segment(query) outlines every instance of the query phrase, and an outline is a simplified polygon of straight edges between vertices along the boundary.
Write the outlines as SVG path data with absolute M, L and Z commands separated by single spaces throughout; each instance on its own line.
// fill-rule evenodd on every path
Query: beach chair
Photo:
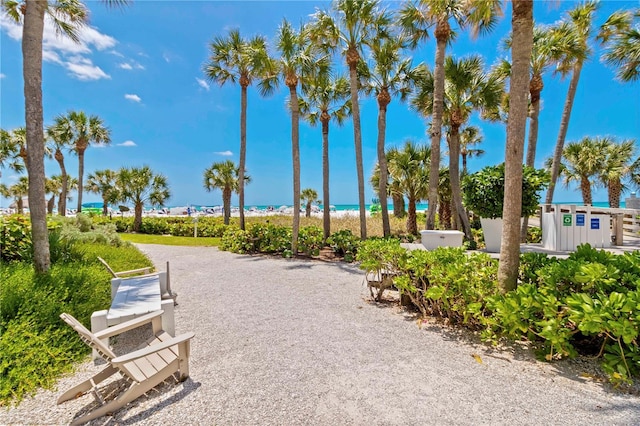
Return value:
M 64 313 L 59 316 L 77 332 L 82 340 L 93 349 L 97 350 L 100 355 L 107 363 L 107 367 L 91 378 L 70 389 L 61 395 L 57 402 L 59 404 L 91 392 L 100 406 L 87 414 L 73 420 L 71 425 L 78 425 L 114 412 L 141 396 L 175 374 L 180 381 L 184 381 L 189 375 L 190 340 L 195 336 L 192 332 L 173 337 L 161 329 L 161 311 L 157 311 L 93 334 L 71 315 Z M 122 356 L 116 356 L 108 345 L 101 340 L 141 326 L 148 323 L 152 324 L 154 336 L 143 344 L 139 349 Z M 126 389 L 110 401 L 106 401 L 101 395 L 97 385 L 116 373 L 120 373 L 127 383 Z
M 148 267 L 125 271 L 115 272 L 105 260 L 98 256 L 97 258 L 105 267 L 111 275 L 115 278 L 124 278 L 132 275 L 149 274 L 152 268 Z M 174 305 L 177 305 L 176 298 L 177 300 L 177 293 L 171 290 L 170 283 L 169 267 L 169 263 L 167 260 L 166 267 L 167 276 L 166 283 L 166 290 L 164 290 L 161 296 L 162 300 L 166 300 L 170 298 L 174 300 Z

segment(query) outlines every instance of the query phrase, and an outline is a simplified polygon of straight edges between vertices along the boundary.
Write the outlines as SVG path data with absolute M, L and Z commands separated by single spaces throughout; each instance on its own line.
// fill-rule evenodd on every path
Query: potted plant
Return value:
M 475 173 L 469 175 L 464 178 L 462 188 L 465 207 L 481 218 L 481 222 L 487 251 L 492 252 L 499 252 L 502 232 L 502 222 L 504 187 L 504 163 L 496 166 L 488 166 Z M 534 216 L 538 208 L 540 197 L 539 192 L 546 188 L 550 179 L 546 170 L 523 166 L 522 201 L 522 216 Z

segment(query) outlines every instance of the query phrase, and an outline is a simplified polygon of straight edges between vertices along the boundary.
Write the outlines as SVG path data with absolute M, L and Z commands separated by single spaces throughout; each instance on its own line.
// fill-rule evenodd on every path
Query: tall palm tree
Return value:
M 51 143 L 50 150 L 54 152 L 53 156 L 58 163 L 61 171 L 61 188 L 60 203 L 58 211 L 58 215 L 66 216 L 66 202 L 68 191 L 67 173 L 64 161 L 63 149 L 71 147 L 72 143 L 70 139 L 72 133 L 68 131 L 68 122 L 67 117 L 60 115 L 54 119 L 54 123 L 46 129 L 47 138 Z
M 319 202 L 318 195 L 317 191 L 311 188 L 306 188 L 301 191 L 300 199 L 304 202 L 305 206 L 305 213 L 306 217 L 311 217 L 311 207 L 313 203 Z
M 345 77 L 338 75 L 333 75 L 329 68 L 321 68 L 315 76 L 309 80 L 300 99 L 300 114 L 313 126 L 321 122 L 322 136 L 322 158 L 323 180 L 323 236 L 325 240 L 330 236 L 330 208 L 329 171 L 329 126 L 332 119 L 340 126 L 351 113 L 348 97 L 350 93 L 349 82 Z
M 499 108 L 503 93 L 503 87 L 502 80 L 495 75 L 484 71 L 484 65 L 481 57 L 475 55 L 457 60 L 447 56 L 444 64 L 445 74 L 445 90 L 443 100 L 443 122 L 448 129 L 450 182 L 456 222 L 461 225 L 467 239 L 472 240 L 471 230 L 468 216 L 462 204 L 460 185 L 460 143 L 459 139 L 461 127 L 467 123 L 473 111 L 479 110 L 485 119 L 499 120 Z M 412 101 L 414 108 L 426 116 L 434 112 L 433 95 L 435 80 L 433 73 L 426 72 L 418 83 L 418 89 Z
M 157 174 L 152 171 L 149 166 L 144 166 L 139 168 L 131 167 L 129 168 L 125 167 L 120 169 L 117 174 L 116 181 L 117 191 L 120 201 L 127 202 L 132 202 L 134 205 L 134 232 L 139 232 L 142 221 L 142 213 L 144 205 L 147 204 L 162 206 L 170 197 L 170 193 L 167 180 L 165 176 L 159 173 Z
M 438 190 L 438 213 L 440 226 L 442 226 L 446 229 L 452 229 L 452 222 L 452 191 L 450 183 L 450 173 L 448 168 L 444 167 L 440 169 L 440 172 Z
M 288 107 L 291 113 L 291 132 L 293 179 L 293 217 L 291 250 L 295 257 L 298 251 L 298 239 L 300 220 L 300 164 L 299 131 L 300 105 L 298 97 L 298 85 L 306 86 L 308 80 L 316 75 L 319 68 L 328 66 L 326 57 L 318 57 L 315 53 L 309 40 L 306 29 L 303 25 L 299 30 L 294 29 L 288 21 L 284 19 L 278 30 L 276 37 L 276 46 L 280 56 L 275 59 L 277 66 L 277 73 L 261 81 L 261 88 L 266 94 L 271 93 L 278 86 L 280 78 L 289 91 Z
M 612 66 L 616 69 L 616 78 L 623 82 L 631 82 L 640 79 L 640 7 L 633 11 L 629 10 L 618 11 L 613 13 L 601 27 L 598 36 L 605 48 L 602 58 L 606 63 Z
M 430 149 L 424 145 L 417 145 L 410 141 L 406 141 L 402 149 L 395 150 L 389 157 L 388 165 L 390 178 L 398 182 L 397 188 L 408 198 L 408 212 L 406 226 L 407 232 L 411 234 L 418 234 L 416 211 L 416 204 L 427 197 L 429 175 Z
M 579 55 L 572 61 L 570 66 L 566 65 L 560 67 L 559 71 L 564 75 L 571 73 L 571 77 L 562 115 L 559 131 L 554 151 L 551 172 L 551 180 L 547 191 L 545 203 L 549 205 L 552 203 L 555 186 L 559 173 L 563 150 L 570 119 L 573 104 L 582 68 L 584 61 L 588 59 L 592 52 L 589 42 L 593 32 L 592 23 L 594 15 L 598 7 L 598 2 L 594 0 L 588 0 L 580 4 L 568 12 L 568 20 L 564 22 L 561 26 L 568 27 L 561 30 L 563 32 L 571 32 L 572 36 L 576 38 L 581 51 Z
M 65 115 L 57 116 L 54 125 L 55 129 L 52 132 L 52 136 L 56 137 L 61 144 L 70 144 L 70 150 L 74 152 L 78 158 L 78 189 L 77 212 L 80 213 L 82 208 L 84 166 L 84 159 L 86 150 L 91 143 L 106 145 L 110 143 L 110 130 L 105 125 L 102 119 L 95 115 L 88 115 L 82 111 L 70 111 Z
M 95 193 L 100 195 L 103 201 L 103 216 L 107 216 L 109 203 L 116 203 L 119 197 L 118 190 L 116 184 L 117 174 L 115 171 L 108 169 L 98 170 L 88 175 L 87 182 L 88 191 Z
M 502 13 L 500 1 L 488 0 L 477 0 L 472 2 L 465 0 L 414 0 L 406 3 L 401 9 L 399 23 L 411 36 L 416 45 L 428 36 L 427 30 L 435 24 L 434 35 L 436 39 L 433 98 L 433 112 L 430 130 L 431 141 L 430 182 L 426 228 L 433 229 L 435 224 L 435 218 L 438 196 L 438 182 L 440 159 L 440 148 L 442 127 L 445 78 L 444 64 L 446 53 L 446 46 L 451 43 L 454 33 L 451 24 L 457 25 L 461 29 L 470 28 L 474 36 L 491 30 L 495 25 L 498 18 Z
M 522 211 L 522 188 L 524 147 L 528 106 L 528 87 L 530 72 L 530 61 L 533 42 L 533 0 L 512 0 L 512 68 L 509 91 L 509 112 L 507 124 L 507 136 L 505 158 L 505 184 L 503 210 L 503 226 L 498 275 L 498 283 L 502 292 L 510 291 L 517 286 L 520 250 L 520 219 Z
M 71 197 L 67 195 L 65 200 L 62 199 L 63 196 L 62 185 L 63 180 L 61 175 L 54 175 L 46 181 L 48 182 L 47 192 L 52 194 L 53 198 L 57 197 L 58 201 L 57 210 L 58 208 L 58 215 L 63 215 L 62 210 L 63 206 L 66 206 L 66 201 L 70 201 Z M 76 189 L 77 189 L 77 179 L 71 176 L 67 175 L 65 179 L 67 185 L 68 193 Z M 51 203 L 51 198 L 48 202 Z
M 222 192 L 224 222 L 227 226 L 229 223 L 231 204 L 231 197 L 234 192 L 238 192 L 240 187 L 239 180 L 240 168 L 230 160 L 214 163 L 209 168 L 205 169 L 203 176 L 204 178 L 204 188 L 209 192 L 219 188 Z M 251 181 L 250 175 L 244 174 L 245 184 Z
M 476 146 L 483 142 L 483 137 L 480 129 L 476 126 L 467 125 L 461 128 L 459 137 L 460 151 L 462 162 L 462 175 L 468 174 L 467 159 L 477 157 L 484 155 L 485 151 L 479 148 L 473 148 L 471 147 Z
M 397 179 L 393 179 L 389 174 L 388 169 L 388 164 L 394 156 L 398 154 L 398 149 L 395 147 L 391 147 L 386 151 L 387 177 L 388 181 L 386 186 L 388 197 L 391 197 L 392 201 L 394 216 L 398 218 L 401 218 L 405 216 L 405 204 L 404 195 L 400 187 L 400 183 Z M 370 182 L 374 190 L 379 189 L 380 169 L 379 164 L 376 164 L 371 177 Z
M 12 133 L 4 129 L 0 129 L 0 178 L 1 176 L 1 169 L 7 168 L 15 172 L 19 173 L 24 170 L 24 165 L 20 158 L 20 147 L 16 142 Z
M 13 198 L 17 207 L 17 211 L 20 215 L 24 213 L 24 203 L 23 198 L 29 194 L 29 181 L 27 176 L 21 176 L 18 181 L 14 184 L 8 187 L 8 195 Z
M 638 158 L 636 155 L 635 140 L 624 140 L 618 143 L 615 138 L 604 137 L 603 139 L 607 145 L 605 149 L 605 154 L 603 160 L 603 166 L 599 172 L 599 179 L 602 185 L 607 188 L 609 207 L 614 208 L 619 208 L 621 193 L 625 187 L 623 182 L 630 179 L 638 170 Z
M 377 30 L 384 29 L 390 22 L 390 16 L 379 9 L 379 0 L 336 0 L 333 4 L 333 10 L 337 16 L 333 16 L 327 11 L 317 11 L 312 17 L 310 37 L 318 45 L 331 50 L 335 49 L 338 45 L 342 45 L 342 52 L 349 70 L 351 110 L 353 119 L 354 139 L 358 185 L 360 225 L 360 235 L 363 240 L 367 235 L 366 221 L 365 190 L 364 172 L 362 154 L 362 143 L 359 101 L 358 65 L 364 56 L 363 51 L 366 42 L 370 40 L 374 34 L 383 35 Z
M 246 39 L 241 36 L 239 30 L 233 28 L 226 37 L 217 36 L 210 44 L 210 54 L 208 62 L 204 65 L 204 73 L 210 81 L 217 83 L 221 86 L 227 83 L 239 83 L 241 90 L 240 143 L 239 166 L 239 173 L 238 180 L 240 184 L 238 194 L 239 198 L 240 224 L 241 229 L 245 230 L 244 201 L 244 177 L 246 165 L 246 130 L 247 108 L 247 89 L 256 79 L 260 79 L 266 75 L 272 73 L 271 66 L 272 62 L 268 55 L 266 39 L 261 36 L 255 36 L 250 39 Z
M 52 176 L 51 178 L 47 178 L 45 182 L 45 194 L 51 194 L 51 198 L 48 199 L 47 204 L 47 213 L 52 216 L 53 210 L 55 206 L 56 197 L 60 194 L 61 188 L 61 183 L 62 183 L 61 179 L 56 179 L 56 176 Z
M 374 94 L 378 104 L 378 120 L 377 153 L 380 176 L 378 190 L 378 197 L 381 201 L 381 212 L 383 227 L 383 234 L 386 238 L 391 235 L 387 202 L 387 171 L 385 147 L 386 131 L 386 121 L 387 109 L 394 96 L 398 96 L 403 102 L 412 90 L 415 80 L 419 74 L 424 73 L 427 68 L 423 65 L 413 68 L 411 59 L 404 56 L 403 51 L 407 44 L 407 39 L 399 34 L 385 34 L 389 30 L 384 29 L 385 33 L 379 36 L 375 35 L 369 40 L 365 42 L 370 48 L 370 55 L 373 63 L 371 67 L 361 66 L 361 74 L 365 81 L 363 86 L 367 94 Z
M 88 15 L 86 9 L 79 0 L 54 0 L 50 1 L 2 1 L 1 6 L 14 21 L 23 23 L 22 45 L 23 59 L 23 73 L 25 100 L 25 116 L 28 151 L 30 165 L 28 169 L 29 181 L 30 215 L 32 228 L 33 256 L 35 271 L 40 274 L 49 270 L 50 260 L 46 214 L 44 156 L 44 133 L 42 95 L 42 47 L 45 15 L 49 16 L 57 30 L 69 37 L 72 41 L 78 42 L 77 28 L 85 23 Z M 109 4 L 125 4 L 127 0 L 104 0 Z
M 596 178 L 604 167 L 604 160 L 609 144 L 609 139 L 597 137 L 596 138 L 586 137 L 579 141 L 569 142 L 563 150 L 563 181 L 566 187 L 573 182 L 578 182 L 582 195 L 584 205 L 592 205 L 592 185 L 596 183 Z

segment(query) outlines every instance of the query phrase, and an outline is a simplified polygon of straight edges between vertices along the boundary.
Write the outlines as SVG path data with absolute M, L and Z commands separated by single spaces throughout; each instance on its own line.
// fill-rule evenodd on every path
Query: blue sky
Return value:
M 243 36 L 261 34 L 272 40 L 284 16 L 295 24 L 306 20 L 316 7 L 327 8 L 328 2 L 296 1 L 137 1 L 121 9 L 110 9 L 100 2 L 87 2 L 91 15 L 89 26 L 81 31 L 81 45 L 56 37 L 50 26 L 45 29 L 43 95 L 45 124 L 50 124 L 55 116 L 76 109 L 100 116 L 111 129 L 112 145 L 107 147 L 89 147 L 85 157 L 85 176 L 93 170 L 147 165 L 167 176 L 173 194 L 167 205 L 221 205 L 221 191 L 207 193 L 202 187 L 202 172 L 214 162 L 230 159 L 238 162 L 240 109 L 239 86 L 208 83 L 201 69 L 208 57 L 208 44 L 216 35 L 226 35 L 230 28 L 239 28 Z M 292 182 L 290 122 L 284 89 L 265 100 L 250 86 L 248 97 L 247 140 L 247 171 L 254 179 L 246 188 L 246 205 L 292 204 Z M 613 71 L 599 61 L 600 51 L 596 46 L 594 57 L 583 68 L 567 137 L 568 142 L 586 136 L 607 135 L 640 140 L 640 83 L 622 84 L 614 81 Z M 0 127 L 9 130 L 24 125 L 24 107 L 21 46 L 21 29 L 2 16 L 0 23 Z M 352 126 L 349 120 L 341 129 L 333 125 L 330 134 L 331 204 L 357 204 L 357 184 Z M 545 75 L 536 164 L 540 165 L 553 151 L 569 79 Z M 498 47 L 510 28 L 510 8 L 492 34 L 474 40 L 461 33 L 447 52 L 457 57 L 479 52 L 488 67 L 506 54 Z M 395 98 L 388 111 L 387 146 L 401 145 L 407 138 L 426 143 L 425 120 Z M 321 130 L 300 122 L 301 188 L 311 187 L 321 192 Z M 487 123 L 474 116 L 471 121 L 483 128 L 485 156 L 468 161 L 471 172 L 504 161 L 505 125 Z M 377 107 L 374 98 L 361 101 L 364 166 L 367 180 L 376 161 Z M 536 23 L 554 23 L 574 2 L 535 2 Z M 616 9 L 638 7 L 638 1 L 603 1 L 595 19 L 598 26 Z M 415 61 L 433 66 L 435 42 L 432 38 L 412 53 Z M 581 201 L 575 188 L 557 190 L 555 201 Z M 69 173 L 77 177 L 77 158 L 69 153 L 65 159 Z M 10 186 L 18 177 L 6 169 L 1 178 Z M 47 175 L 59 174 L 58 164 L 47 160 Z M 593 200 L 606 202 L 606 192 L 597 190 Z M 97 194 L 84 194 L 83 201 L 100 201 Z M 374 190 L 367 185 L 366 202 L 374 196 Z

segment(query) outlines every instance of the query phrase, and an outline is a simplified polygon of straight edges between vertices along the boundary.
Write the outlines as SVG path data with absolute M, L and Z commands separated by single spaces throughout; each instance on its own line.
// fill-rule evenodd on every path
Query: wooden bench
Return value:
M 109 309 L 94 312 L 91 317 L 91 330 L 94 334 L 113 326 L 145 314 L 162 310 L 162 329 L 175 337 L 174 304 L 173 298 L 162 300 L 161 296 L 167 292 L 167 272 L 149 274 L 126 278 L 112 278 L 111 283 L 111 305 Z M 94 359 L 98 359 L 98 354 L 94 352 Z M 103 342 L 108 345 L 108 337 Z

